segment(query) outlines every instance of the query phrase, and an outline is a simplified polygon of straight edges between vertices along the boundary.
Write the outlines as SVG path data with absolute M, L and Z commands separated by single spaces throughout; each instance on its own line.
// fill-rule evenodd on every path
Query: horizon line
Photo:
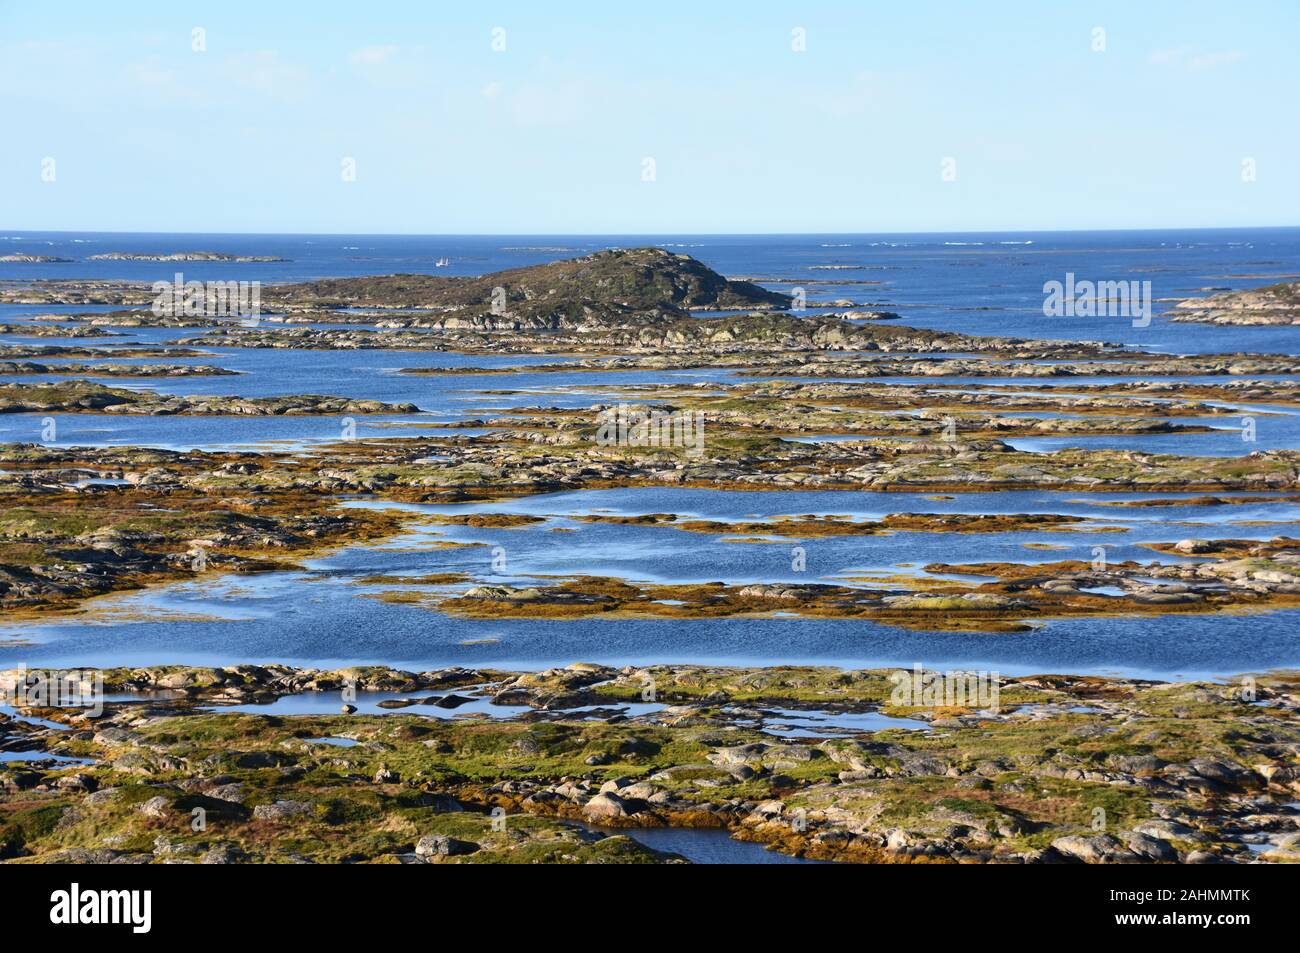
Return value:
M 829 231 L 722 231 L 700 232 L 696 231 L 560 232 L 390 232 L 344 231 L 170 231 L 99 229 L 29 229 L 0 226 L 0 232 L 11 231 L 47 235 L 103 234 L 108 235 L 242 236 L 289 237 L 307 236 L 467 238 L 507 237 L 534 238 L 675 237 L 750 237 L 960 235 L 1068 234 L 1272 230 L 1300 229 L 1300 224 L 1282 225 L 1149 226 L 1145 227 L 1052 228 L 933 230 Z M 24 236 L 0 236 L 0 240 L 21 240 Z

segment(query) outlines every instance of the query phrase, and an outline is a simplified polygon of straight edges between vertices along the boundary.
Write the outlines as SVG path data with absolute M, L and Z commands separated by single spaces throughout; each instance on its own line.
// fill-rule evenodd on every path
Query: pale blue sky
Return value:
M 851 232 L 1300 224 L 1300 70 L 1295 57 L 1300 11 L 1297 0 L 1251 2 L 911 2 L 397 3 L 249 3 L 0 2 L 0 229 L 437 233 Z M 342 181 L 343 157 L 356 160 L 356 181 Z M 806 51 L 791 50 L 793 29 L 806 30 Z M 956 159 L 956 181 L 940 176 L 944 157 Z M 193 28 L 205 30 L 206 52 L 192 51 Z M 645 157 L 655 159 L 656 181 L 641 181 Z M 1254 159 L 1258 180 L 1242 182 L 1244 159 Z M 41 181 L 44 159 L 54 158 L 55 182 Z M 491 48 L 495 27 L 505 29 L 505 51 Z M 1096 27 L 1105 29 L 1105 52 L 1092 51 Z

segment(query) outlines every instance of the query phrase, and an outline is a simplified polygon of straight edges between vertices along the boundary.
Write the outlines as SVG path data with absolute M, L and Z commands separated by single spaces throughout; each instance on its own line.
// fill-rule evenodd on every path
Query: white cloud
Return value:
M 129 65 L 127 69 L 128 76 L 135 84 L 146 87 L 174 87 L 178 79 L 174 71 L 159 64 L 155 59 L 151 61 L 140 62 Z
M 491 104 L 492 111 L 523 127 L 560 126 L 582 121 L 590 114 L 593 104 L 593 96 L 598 94 L 587 79 L 566 74 L 543 78 L 536 82 L 521 84 L 507 83 L 497 80 L 491 81 L 480 87 L 479 92 L 483 100 Z
M 400 48 L 396 45 L 372 45 L 357 49 L 348 56 L 349 63 L 354 66 L 375 66 L 384 64 L 397 55 Z
M 1188 64 L 1190 69 L 1199 71 L 1233 64 L 1243 59 L 1245 54 L 1238 50 L 1229 50 L 1203 54 L 1192 57 Z
M 1024 162 L 1031 161 L 1033 157 L 1031 152 L 1025 143 L 1018 141 L 987 140 L 976 143 L 977 148 L 986 160 L 994 162 Z
M 578 121 L 586 114 L 588 107 L 588 96 L 586 84 L 580 81 L 564 81 L 545 85 L 530 85 L 522 87 L 509 99 L 516 123 L 524 126 L 555 125 Z
M 1164 66 L 1172 66 L 1179 62 L 1186 54 L 1186 48 L 1170 49 L 1152 51 L 1148 56 L 1148 62 L 1153 65 Z
M 872 75 L 867 72 L 857 72 L 844 87 L 827 90 L 825 94 L 812 100 L 818 106 L 829 114 L 843 118 L 859 115 L 877 100 L 877 90 Z
M 1148 62 L 1153 65 L 1172 68 L 1180 68 L 1188 71 L 1199 72 L 1234 64 L 1245 58 L 1244 52 L 1237 50 L 1228 50 L 1203 52 L 1191 47 L 1183 47 L 1152 51 L 1148 57 Z
M 227 57 L 222 63 L 222 72 L 231 83 L 245 89 L 284 102 L 293 103 L 303 100 L 311 90 L 312 78 L 306 69 L 282 59 L 276 50 L 259 50 Z

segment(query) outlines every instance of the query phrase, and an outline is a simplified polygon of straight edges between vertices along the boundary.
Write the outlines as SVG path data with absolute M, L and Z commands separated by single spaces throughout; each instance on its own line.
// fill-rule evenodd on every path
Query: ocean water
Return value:
M 449 619 L 426 607 L 381 602 L 364 575 L 462 572 L 481 581 L 527 584 L 545 576 L 615 575 L 646 582 L 843 582 L 874 573 L 923 579 L 928 562 L 1088 560 L 1103 545 L 1110 560 L 1174 561 L 1142 545 L 1191 537 L 1264 539 L 1296 533 L 1300 508 L 1284 500 L 1231 507 L 1184 505 L 1146 509 L 1103 506 L 1124 495 L 1033 492 L 958 494 L 948 501 L 919 494 L 632 489 L 539 495 L 501 503 L 423 509 L 441 512 L 523 512 L 547 522 L 517 530 L 440 529 L 339 552 L 292 572 L 187 582 L 93 600 L 82 614 L 0 626 L 0 665 L 263 661 L 329 666 L 373 661 L 421 669 L 452 664 L 537 667 L 583 659 L 617 664 L 661 661 L 760 664 L 783 662 L 992 668 L 1008 673 L 1071 671 L 1166 677 L 1223 677 L 1244 671 L 1300 666 L 1300 613 L 1052 621 L 1023 635 L 919 632 L 859 621 L 810 619 L 491 621 Z M 1300 228 L 1159 232 L 856 236 L 320 236 L 0 234 L 0 255 L 22 252 L 77 258 L 70 264 L 0 264 L 0 282 L 69 277 L 169 281 L 179 269 L 188 280 L 241 278 L 276 283 L 330 276 L 414 272 L 477 274 L 620 246 L 655 244 L 693 255 L 731 277 L 752 277 L 775 289 L 805 285 L 813 303 L 836 297 L 900 312 L 903 324 L 968 333 L 1110 341 L 1160 353 L 1300 353 L 1300 331 L 1293 328 L 1233 328 L 1170 323 L 1165 314 L 1172 302 L 1210 288 L 1247 288 L 1300 276 Z M 359 438 L 481 432 L 468 423 L 519 406 L 579 408 L 618 400 L 618 389 L 663 382 L 716 383 L 742 379 L 723 369 L 603 374 L 529 372 L 529 366 L 561 359 L 391 350 L 337 351 L 212 348 L 202 357 L 121 359 L 125 362 L 208 363 L 236 370 L 236 376 L 153 379 L 94 378 L 108 385 L 180 394 L 320 394 L 415 403 L 420 413 L 356 418 Z M 662 527 L 587 524 L 572 518 L 586 513 L 639 514 L 655 511 L 734 522 L 817 512 L 873 519 L 895 512 L 1056 513 L 1095 518 L 1123 532 L 913 533 L 805 540 L 809 571 L 793 572 L 790 539 L 743 544 Z M 59 413 L 58 444 L 294 449 L 339 439 L 342 420 L 328 417 L 143 417 Z M 1080 446 L 1220 456 L 1300 446 L 1300 412 L 1286 407 L 1240 407 L 1230 416 L 1204 419 L 1214 433 L 1133 437 L 1008 438 L 1012 445 L 1035 453 Z M 1147 329 L 1124 318 L 1047 318 L 1042 314 L 1043 282 L 1064 279 L 1068 271 L 1081 279 L 1150 281 L 1157 315 Z M 199 330 L 152 328 L 81 340 L 5 334 L 0 343 L 109 347 L 174 344 Z M 87 261 L 93 253 L 197 251 L 284 257 L 286 262 L 229 264 Z M 0 441 L 40 441 L 43 414 L 0 414 Z M 503 375 L 404 376 L 401 367 L 489 367 L 508 369 Z M 22 323 L 39 314 L 109 309 L 4 305 L 0 323 Z M 942 378 L 942 384 L 1004 384 L 1031 391 L 1038 380 Z M 1256 414 L 1257 441 L 1242 442 L 1239 415 Z M 493 567 L 490 555 L 498 545 L 508 554 L 508 570 Z M 476 544 L 464 549 L 431 549 L 437 539 Z M 463 425 L 454 431 L 425 428 L 433 422 Z
M 1044 318 L 1042 285 L 1074 273 L 1079 280 L 1150 281 L 1157 312 L 1208 287 L 1251 288 L 1300 275 L 1300 228 L 1093 232 L 810 235 L 380 236 L 51 233 L 7 231 L 0 235 L 0 254 L 26 253 L 75 258 L 70 264 L 0 263 L 0 280 L 43 278 L 116 278 L 142 281 L 171 280 L 179 269 L 188 280 L 242 279 L 281 283 L 335 276 L 400 273 L 474 275 L 585 254 L 605 248 L 655 245 L 694 256 L 727 276 L 752 278 L 781 291 L 796 282 L 807 288 L 810 301 L 844 297 L 900 312 L 908 325 L 965 332 L 1044 338 L 1105 340 L 1170 353 L 1249 351 L 1296 353 L 1296 334 L 1290 329 L 1171 326 L 1160 316 L 1147 328 L 1134 328 L 1123 318 Z M 156 253 L 199 250 L 290 259 L 284 262 L 235 264 L 87 261 L 91 255 L 113 252 Z
M 1188 504 L 1149 509 L 1104 506 L 1126 495 L 1029 492 L 957 495 L 948 501 L 919 494 L 832 492 L 738 492 L 640 488 L 539 495 L 500 503 L 440 507 L 389 503 L 422 513 L 513 512 L 546 517 L 545 522 L 514 530 L 447 527 L 413 532 L 377 545 L 352 547 L 307 564 L 302 571 L 204 579 L 97 599 L 76 617 L 0 626 L 0 661 L 34 665 L 268 662 L 329 666 L 376 662 L 414 669 L 453 665 L 534 668 L 585 660 L 617 665 L 693 661 L 715 664 L 827 663 L 854 667 L 911 666 L 992 668 L 1005 673 L 1060 671 L 1159 677 L 1215 677 L 1300 663 L 1300 613 L 1057 620 L 1027 634 L 918 632 L 864 621 L 784 617 L 757 619 L 483 620 L 448 618 L 427 607 L 373 599 L 384 587 L 359 582 L 374 574 L 409 577 L 457 571 L 484 582 L 525 586 L 575 574 L 612 575 L 648 583 L 824 582 L 870 586 L 872 574 L 925 583 L 925 564 L 1014 560 L 1032 563 L 1091 558 L 1102 545 L 1109 561 L 1176 562 L 1139 544 L 1184 538 L 1265 538 L 1295 531 L 1300 506 L 1282 500 L 1228 507 Z M 665 527 L 588 524 L 572 518 L 586 514 L 630 515 L 662 511 L 721 521 L 813 514 L 875 519 L 892 512 L 973 513 L 1058 513 L 1093 517 L 1125 533 L 1033 532 L 978 534 L 895 533 L 890 535 L 742 543 Z M 806 570 L 794 571 L 791 549 L 804 548 Z M 471 546 L 438 550 L 429 544 L 449 540 Z M 1189 494 L 1143 494 L 1139 498 L 1187 499 Z M 1062 549 L 1028 549 L 1042 542 Z
M 518 669 L 544 668 L 582 660 L 618 666 L 690 662 L 721 665 L 825 664 L 850 668 L 910 668 L 917 663 L 938 670 L 971 669 L 1014 675 L 1069 672 L 1165 679 L 1214 679 L 1300 665 L 1300 610 L 1247 616 L 1172 615 L 1161 618 L 1070 619 L 1048 622 L 1034 632 L 1011 634 L 924 632 L 860 621 L 790 618 L 679 620 L 453 620 L 419 607 L 366 600 L 331 576 L 308 573 L 240 580 L 241 595 L 224 595 L 212 587 L 177 586 L 160 596 L 113 597 L 113 602 L 141 613 L 136 621 L 95 623 L 78 620 L 5 627 L 0 664 L 57 667 L 174 664 L 282 663 L 330 668 L 359 664 L 385 664 L 416 671 L 455 665 Z

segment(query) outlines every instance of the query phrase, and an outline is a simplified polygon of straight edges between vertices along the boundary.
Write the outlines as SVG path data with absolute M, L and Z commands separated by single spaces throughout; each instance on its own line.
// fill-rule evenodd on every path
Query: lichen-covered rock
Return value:
M 304 815 L 310 813 L 312 809 L 310 804 L 303 801 L 284 799 L 268 804 L 262 804 L 254 807 L 253 813 L 254 819 L 268 821 L 282 821 L 298 815 Z
M 1058 838 L 1052 841 L 1051 846 L 1057 853 L 1069 859 L 1085 863 L 1132 863 L 1139 859 L 1135 852 L 1127 848 L 1116 838 L 1108 834 L 1101 833 L 1089 836 L 1073 835 Z M 1146 838 L 1138 842 L 1145 844 Z
M 417 856 L 425 858 L 467 855 L 477 852 L 480 848 L 479 844 L 443 835 L 428 835 L 420 838 L 415 847 L 415 852 Z
M 586 803 L 582 810 L 583 815 L 589 819 L 599 821 L 628 817 L 630 813 L 628 802 L 616 794 L 607 792 L 598 794 Z

